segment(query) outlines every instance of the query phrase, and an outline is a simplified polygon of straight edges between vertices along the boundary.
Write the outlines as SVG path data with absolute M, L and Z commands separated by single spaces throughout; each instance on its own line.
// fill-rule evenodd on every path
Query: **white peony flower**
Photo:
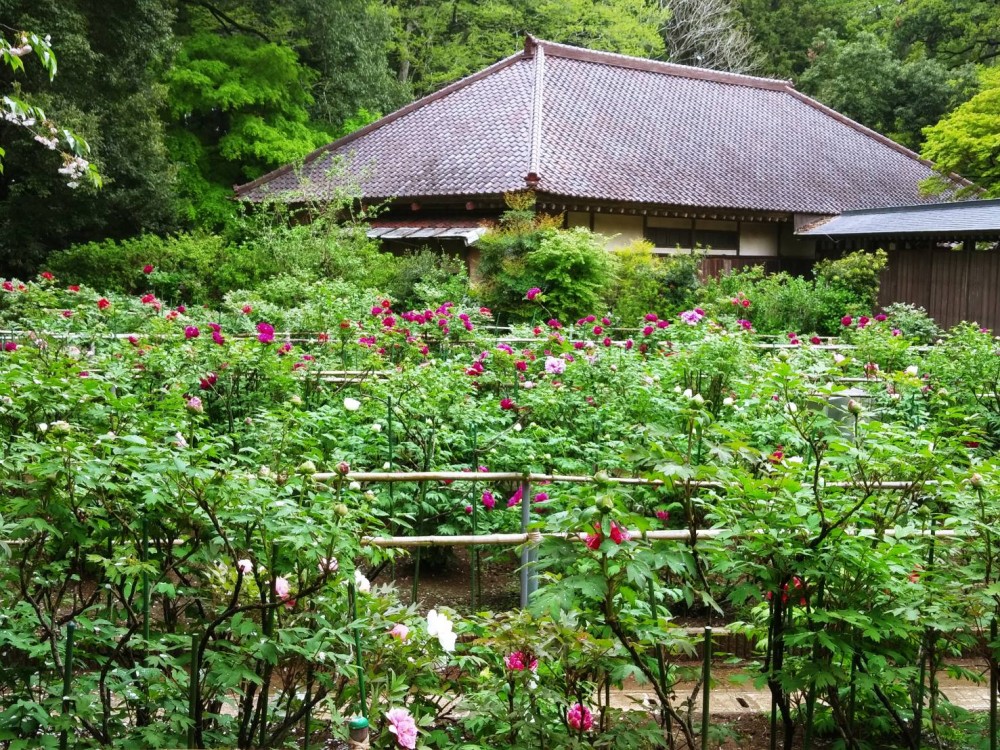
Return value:
M 431 609 L 427 615 L 427 627 L 428 635 L 437 637 L 440 644 L 443 650 L 450 653 L 454 651 L 457 637 L 453 630 L 453 623 L 446 615 L 437 613 L 435 609 Z
M 349 411 L 356 411 L 360 409 L 361 405 L 360 401 L 356 399 L 350 397 L 346 397 L 343 402 L 344 408 Z
M 354 580 L 356 591 L 366 594 L 371 592 L 371 585 L 369 580 L 362 574 L 360 570 L 355 569 L 354 574 Z

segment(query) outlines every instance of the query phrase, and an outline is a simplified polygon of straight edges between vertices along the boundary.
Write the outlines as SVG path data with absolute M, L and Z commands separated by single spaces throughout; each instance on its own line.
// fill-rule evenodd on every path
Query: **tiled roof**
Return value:
M 964 235 L 985 235 L 1000 236 L 1000 200 L 983 200 L 957 203 L 853 211 L 818 222 L 799 230 L 797 234 L 809 236 L 908 235 L 918 234 L 923 235 L 957 236 Z
M 253 202 L 276 196 L 282 200 L 329 199 L 344 182 L 357 182 L 364 198 L 416 198 L 492 196 L 533 185 L 543 195 L 585 200 L 827 214 L 848 210 L 925 202 L 918 193 L 918 182 L 934 174 L 930 164 L 914 153 L 797 92 L 789 82 L 719 72 L 581 49 L 527 38 L 525 50 L 449 86 L 309 155 L 297 169 L 289 165 L 236 189 L 237 195 Z

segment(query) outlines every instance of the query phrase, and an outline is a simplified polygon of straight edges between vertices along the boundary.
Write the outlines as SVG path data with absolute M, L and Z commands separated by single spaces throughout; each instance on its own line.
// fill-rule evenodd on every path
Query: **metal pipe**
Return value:
M 701 750 L 708 750 L 710 702 L 711 662 L 713 648 L 712 639 L 712 627 L 706 625 L 704 629 L 703 662 L 703 697 L 701 731 Z

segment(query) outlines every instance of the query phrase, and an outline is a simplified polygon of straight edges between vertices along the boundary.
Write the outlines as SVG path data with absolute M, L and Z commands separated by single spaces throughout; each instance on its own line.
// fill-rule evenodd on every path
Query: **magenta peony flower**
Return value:
M 523 496 L 523 485 L 520 485 L 513 495 L 509 499 L 507 503 L 507 507 L 513 507 L 521 503 Z
M 3 346 L 4 351 L 11 352 L 15 351 L 18 347 L 17 343 L 13 341 L 6 341 Z
M 853 323 L 853 319 L 850 315 L 846 315 L 841 318 L 841 325 L 847 327 Z
M 500 406 L 502 410 L 512 410 L 516 409 L 515 402 L 510 398 L 505 398 L 500 401 Z
M 525 298 L 530 301 L 532 301 L 541 293 L 541 289 L 536 287 L 531 287 L 525 294 Z
M 538 663 L 537 659 L 522 651 L 516 651 L 504 657 L 504 662 L 507 669 L 511 671 L 522 671 L 529 670 L 533 671 L 537 670 Z
M 184 334 L 186 339 L 190 340 L 196 338 L 200 336 L 200 330 L 195 326 L 187 326 L 184 330 Z
M 142 269 L 143 273 L 147 275 L 151 274 L 154 270 L 154 266 L 150 264 L 146 264 Z
M 488 489 L 482 493 L 482 502 L 484 506 L 488 511 L 494 509 L 496 502 L 494 495 Z
M 274 330 L 273 326 L 265 322 L 257 323 L 256 329 L 258 332 L 258 340 L 262 343 L 271 343 L 274 339 Z
M 579 731 L 589 731 L 593 725 L 593 719 L 591 711 L 578 702 L 568 709 L 567 714 L 567 721 L 570 727 Z

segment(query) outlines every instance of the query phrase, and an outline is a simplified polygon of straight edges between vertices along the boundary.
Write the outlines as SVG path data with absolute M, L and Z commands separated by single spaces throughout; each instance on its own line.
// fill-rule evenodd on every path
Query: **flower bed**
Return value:
M 124 298 L 42 279 L 0 290 L 0 325 L 16 331 L 0 353 L 0 435 L 3 441 L 0 570 L 0 741 L 15 747 L 58 746 L 61 731 L 77 746 L 294 746 L 319 723 L 340 732 L 344 715 L 367 713 L 378 746 L 654 746 L 697 742 L 691 701 L 673 695 L 697 646 L 677 616 L 726 612 L 759 649 L 759 679 L 773 694 L 784 739 L 836 735 L 846 744 L 919 745 L 921 735 L 966 732 L 935 690 L 933 677 L 945 660 L 988 633 L 997 611 L 996 506 L 1000 361 L 994 336 L 973 326 L 958 327 L 928 351 L 917 350 L 890 319 L 845 322 L 842 352 L 812 342 L 812 332 L 789 332 L 787 349 L 759 349 L 740 298 L 731 315 L 700 309 L 621 322 L 596 314 L 515 328 L 516 343 L 497 340 L 489 310 L 450 303 L 410 312 L 331 283 L 306 286 L 295 304 L 233 294 L 220 310 L 169 308 L 150 295 Z M 529 530 L 584 539 L 546 538 L 537 552 L 538 589 L 524 611 L 464 616 L 406 607 L 378 575 L 398 551 L 361 543 L 365 536 L 489 534 L 520 531 L 524 511 Z M 632 676 L 645 680 L 661 709 L 653 715 L 609 708 L 606 690 Z M 380 483 L 354 477 L 378 471 L 457 472 L 469 479 Z M 591 477 L 576 484 L 493 480 L 491 471 Z M 70 697 L 64 714 L 62 696 L 68 623 L 76 624 Z M 625 475 L 663 481 L 661 487 L 610 481 Z M 648 531 L 687 531 L 682 540 L 649 539 Z M 348 370 L 362 375 L 333 383 L 323 373 Z M 307 341 L 286 340 L 293 329 L 319 331 Z

